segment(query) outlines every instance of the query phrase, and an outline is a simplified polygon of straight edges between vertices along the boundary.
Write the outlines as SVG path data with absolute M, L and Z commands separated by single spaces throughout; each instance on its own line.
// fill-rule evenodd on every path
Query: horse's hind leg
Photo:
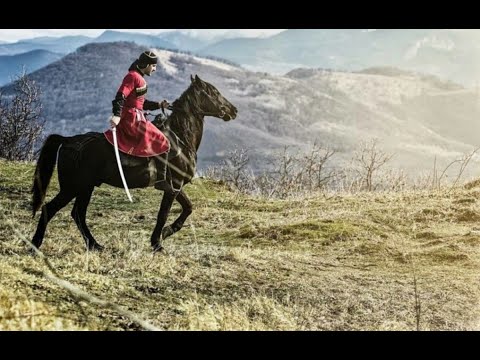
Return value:
M 42 207 L 42 211 L 37 227 L 36 231 L 31 242 L 39 249 L 42 244 L 47 225 L 57 212 L 69 203 L 74 197 L 72 194 L 64 191 L 60 191 L 53 199 Z
M 91 199 L 93 188 L 83 191 L 77 195 L 71 214 L 72 218 L 73 218 L 85 241 L 88 250 L 103 250 L 103 246 L 97 243 L 90 231 L 86 223 L 86 216 L 87 208 Z
M 162 231 L 162 240 L 172 235 L 178 231 L 182 228 L 184 223 L 188 217 L 192 212 L 192 203 L 186 194 L 182 189 L 177 195 L 176 199 L 182 207 L 182 212 L 179 216 L 173 223 L 173 224 L 165 227 Z

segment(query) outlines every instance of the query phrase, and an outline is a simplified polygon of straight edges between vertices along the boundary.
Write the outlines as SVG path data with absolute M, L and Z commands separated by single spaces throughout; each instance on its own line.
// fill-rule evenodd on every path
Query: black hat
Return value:
M 140 56 L 138 60 L 139 63 L 143 65 L 143 64 L 147 65 L 152 64 L 157 64 L 158 60 L 157 55 L 150 51 L 144 51 Z

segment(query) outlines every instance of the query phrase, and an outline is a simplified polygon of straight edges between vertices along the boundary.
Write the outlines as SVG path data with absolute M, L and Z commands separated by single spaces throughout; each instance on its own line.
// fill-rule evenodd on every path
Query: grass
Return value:
M 148 241 L 155 222 L 161 194 L 152 188 L 132 190 L 134 204 L 129 203 L 123 190 L 104 185 L 96 189 L 88 210 L 87 221 L 94 236 L 107 249 L 101 253 L 87 252 L 80 234 L 70 216 L 71 204 L 61 210 L 50 223 L 41 249 L 59 277 L 98 300 L 75 296 L 53 277 L 41 257 L 29 255 L 23 239 L 30 239 L 35 230 L 39 215 L 32 219 L 29 208 L 33 163 L 0 161 L 0 330 L 142 330 L 138 317 L 158 329 L 173 330 L 417 330 L 413 269 L 415 271 L 418 300 L 421 305 L 419 324 L 420 330 L 478 330 L 480 326 L 478 271 L 480 236 L 475 230 L 479 217 L 478 188 L 474 186 L 449 193 L 423 191 L 394 193 L 337 194 L 327 197 L 321 194 L 309 198 L 289 200 L 268 200 L 241 195 L 216 182 L 199 178 L 185 189 L 194 203 L 194 211 L 182 230 L 166 241 L 167 254 L 152 255 Z M 47 195 L 47 202 L 59 190 L 55 175 Z M 169 222 L 179 215 L 180 207 L 175 203 Z

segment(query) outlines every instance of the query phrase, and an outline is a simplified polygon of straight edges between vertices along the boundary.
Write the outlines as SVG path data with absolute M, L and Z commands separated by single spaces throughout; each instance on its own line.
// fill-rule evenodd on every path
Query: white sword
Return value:
M 121 177 L 123 185 L 127 195 L 130 202 L 133 202 L 125 179 L 122 167 L 120 160 L 118 145 L 116 133 L 116 127 L 112 128 L 112 129 L 114 144 L 114 148 L 118 167 Z

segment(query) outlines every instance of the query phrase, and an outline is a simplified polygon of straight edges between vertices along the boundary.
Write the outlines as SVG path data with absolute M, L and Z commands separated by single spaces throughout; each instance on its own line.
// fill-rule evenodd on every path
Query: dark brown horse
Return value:
M 48 137 L 42 147 L 35 171 L 32 190 L 32 203 L 33 217 L 43 202 L 52 174 L 57 163 L 60 191 L 51 201 L 44 205 L 32 243 L 37 247 L 41 246 L 47 225 L 56 213 L 75 198 L 75 202 L 71 214 L 84 239 L 89 250 L 99 250 L 103 248 L 95 239 L 86 224 L 86 212 L 95 186 L 106 183 L 116 187 L 123 187 L 116 161 L 113 147 L 109 144 L 101 133 L 89 133 L 68 137 L 53 134 Z M 212 85 L 195 76 L 191 78 L 191 85 L 171 106 L 172 112 L 161 128 L 171 140 L 172 148 L 168 165 L 168 179 L 173 189 L 164 192 L 155 227 L 151 236 L 151 244 L 154 251 L 162 251 L 162 240 L 180 230 L 192 211 L 192 203 L 182 188 L 190 182 L 196 171 L 197 152 L 201 142 L 205 116 L 212 116 L 228 121 L 236 117 L 237 109 Z M 154 184 L 155 170 L 153 159 L 135 158 L 122 153 L 123 170 L 129 188 L 145 188 Z M 164 227 L 174 199 L 178 201 L 182 207 L 182 212 L 172 224 Z M 160 127 L 159 122 L 153 121 L 155 125 Z

